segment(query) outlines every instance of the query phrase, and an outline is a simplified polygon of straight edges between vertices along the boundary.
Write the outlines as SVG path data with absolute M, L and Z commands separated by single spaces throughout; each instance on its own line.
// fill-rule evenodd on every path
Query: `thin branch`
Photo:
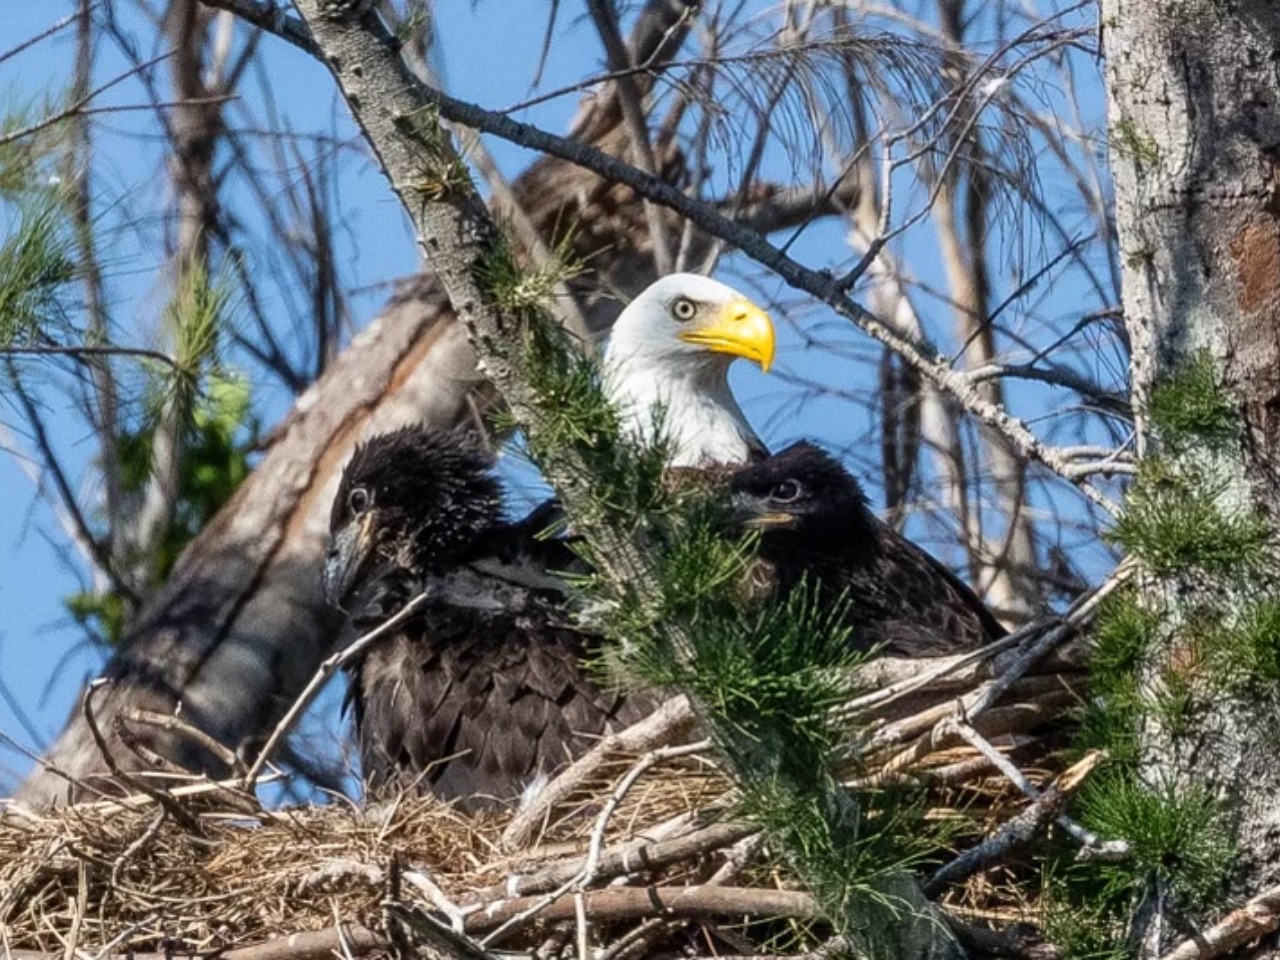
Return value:
M 1160 960 L 1211 960 L 1270 934 L 1280 926 L 1280 886 L 1274 886 L 1249 899 L 1244 905 L 1230 912 L 1219 922 L 1186 940 L 1164 955 Z
M 976 846 L 937 870 L 924 885 L 925 894 L 934 899 L 949 888 L 957 885 L 969 877 L 1007 858 L 1010 854 L 1032 842 L 1048 825 L 1062 814 L 1071 795 L 1083 781 L 1086 775 L 1101 762 L 1101 755 L 1093 751 L 1066 772 L 1025 809 Z
M 670 917 L 761 916 L 776 918 L 816 918 L 819 914 L 817 904 L 809 894 L 800 891 L 703 885 L 699 886 L 667 886 L 621 887 L 587 892 L 583 894 L 586 913 L 592 920 L 605 921 L 647 918 L 657 913 Z M 480 911 L 467 917 L 467 931 L 479 933 L 499 927 L 531 906 L 530 899 L 521 898 L 494 904 L 492 909 Z M 542 920 L 550 922 L 572 919 L 575 911 L 573 900 L 562 900 L 544 909 L 540 916 Z
M 622 38 L 610 0 L 587 0 L 588 8 L 604 47 L 609 69 L 618 76 L 615 83 L 619 102 L 636 161 L 636 166 L 649 175 L 657 177 L 658 168 L 649 135 L 646 116 L 638 87 L 632 74 L 625 72 L 632 66 L 630 54 Z M 659 206 L 646 199 L 643 203 L 648 228 L 653 246 L 653 255 L 656 272 L 660 277 L 672 271 L 673 263 L 670 241 Z
M 516 814 L 503 832 L 499 843 L 504 849 L 513 850 L 523 848 L 555 807 L 576 791 L 619 753 L 632 753 L 662 746 L 691 729 L 697 718 L 687 697 L 678 696 L 667 701 L 651 714 L 625 730 L 604 737 L 586 753 L 563 770 L 542 789 L 534 800 Z
M 322 661 L 316 672 L 274 729 L 242 780 L 247 789 L 253 788 L 271 756 L 295 725 L 315 697 L 337 670 L 353 660 L 375 643 L 392 632 L 431 600 L 434 595 L 424 591 L 413 598 L 398 612 L 376 628 L 360 637 L 345 648 Z
M 641 869 L 656 871 L 696 856 L 703 856 L 758 835 L 758 827 L 740 823 L 719 823 L 672 838 L 655 842 L 643 837 L 604 851 L 595 868 L 597 878 L 613 878 Z M 581 874 L 585 856 L 550 864 L 530 874 L 511 874 L 502 882 L 477 891 L 464 907 L 510 897 L 531 897 L 556 889 Z
M 67 108 L 26 127 L 8 132 L 0 135 L 0 146 L 29 137 L 47 128 L 83 112 L 91 100 L 137 73 L 163 62 L 173 56 L 173 53 L 166 53 L 153 58 L 125 72 L 86 94 Z M 108 108 L 118 112 L 122 107 Z
M 935 730 L 934 739 L 939 743 L 945 739 L 953 736 L 963 740 L 980 753 L 1032 802 L 1040 800 L 1044 794 L 1033 785 L 1023 773 L 984 737 L 966 720 L 952 718 L 939 724 Z M 1128 840 L 1105 840 L 1061 812 L 1055 818 L 1056 822 L 1082 845 L 1081 859 L 1096 860 L 1124 860 L 1132 854 Z
M 107 577 L 113 588 L 133 605 L 139 602 L 136 594 L 115 569 L 114 560 L 94 534 L 76 499 L 69 480 L 56 455 L 39 411 L 14 371 L 10 369 L 9 378 L 40 452 L 41 460 L 52 475 L 62 508 L 56 512 L 71 521 L 75 540 L 100 572 Z
M 187 723 L 176 715 L 135 708 L 129 708 L 120 715 L 124 720 L 161 729 L 167 732 L 181 734 L 212 754 L 239 776 L 243 776 L 245 772 L 243 761 L 235 752 L 204 731 Z
M 149 797 L 177 821 L 190 830 L 198 832 L 197 820 L 169 794 L 150 785 L 142 778 L 125 772 L 120 767 L 98 725 L 93 711 L 92 700 L 98 690 L 109 686 L 110 681 L 104 677 L 93 681 L 87 686 L 81 701 L 82 714 L 95 744 L 110 772 L 120 782 Z
M 75 358 L 114 356 L 151 360 L 166 364 L 173 372 L 181 374 L 185 372 L 177 360 L 161 351 L 145 348 L 101 345 L 103 346 L 49 346 L 27 347 L 0 347 L 0 356 L 67 356 Z
M 0 64 L 30 48 L 77 21 L 80 16 L 80 12 L 75 12 L 64 17 L 42 31 L 10 48 L 0 53 Z M 97 6 L 96 2 L 90 6 L 90 10 Z
M 693 743 L 674 747 L 665 747 L 650 751 L 638 759 L 621 779 L 609 797 L 597 818 L 590 835 L 588 854 L 577 882 L 580 889 L 586 889 L 596 880 L 608 825 L 613 814 L 634 785 L 648 770 L 670 760 L 707 752 L 713 747 L 710 739 Z

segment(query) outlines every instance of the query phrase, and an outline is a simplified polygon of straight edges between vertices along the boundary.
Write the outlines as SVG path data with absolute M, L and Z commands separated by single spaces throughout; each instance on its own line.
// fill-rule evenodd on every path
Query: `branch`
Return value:
M 117 346 L 66 346 L 51 345 L 34 347 L 0 347 L 0 356 L 67 356 L 78 359 L 95 357 L 114 356 L 153 360 L 164 364 L 177 374 L 185 373 L 184 368 L 172 357 L 158 350 Z
M 667 840 L 652 842 L 643 837 L 603 852 L 596 866 L 595 875 L 601 879 L 624 875 L 639 869 L 655 871 L 683 862 L 696 855 L 703 856 L 758 834 L 758 827 L 739 823 L 726 823 L 713 825 Z M 550 864 L 530 874 L 512 874 L 501 882 L 475 892 L 474 900 L 468 900 L 464 907 L 515 896 L 530 897 L 555 889 L 580 874 L 586 856 Z
M 346 924 L 321 930 L 298 932 L 283 936 L 255 945 L 228 950 L 217 955 L 223 960 L 330 960 L 346 951 L 349 956 L 362 956 L 378 951 L 385 951 L 389 945 L 385 938 L 363 926 Z M 131 951 L 107 952 L 97 955 L 96 960 L 172 960 L 183 955 L 172 949 L 166 952 L 148 953 Z M 13 960 L 65 960 L 65 952 L 54 953 L 36 950 L 5 947 L 4 956 Z
M 817 904 L 810 895 L 801 891 L 714 886 L 669 886 L 623 887 L 587 892 L 582 896 L 587 916 L 596 921 L 642 919 L 658 914 L 671 918 L 687 917 L 742 916 L 786 917 L 812 919 L 820 915 Z M 467 933 L 479 933 L 494 929 L 526 910 L 542 898 L 519 898 L 495 904 L 489 909 L 470 914 L 465 921 Z M 573 919 L 575 914 L 574 899 L 563 899 L 542 909 L 539 919 L 550 922 Z
M 1275 931 L 1280 925 L 1280 885 L 1264 891 L 1229 913 L 1215 925 L 1183 942 L 1163 956 L 1160 960 L 1206 960 L 1223 955 Z
M 647 126 L 647 119 L 635 78 L 628 70 L 632 66 L 630 54 L 622 38 L 616 19 L 616 12 L 610 0 L 587 0 L 587 5 L 604 47 L 609 68 L 617 76 L 616 89 L 625 124 L 639 168 L 649 175 L 657 177 L 658 169 Z M 671 250 L 670 239 L 659 208 L 646 198 L 644 205 L 646 220 L 653 246 L 654 266 L 660 276 L 672 271 L 674 262 Z
M 935 739 L 940 742 L 947 737 L 955 736 L 965 741 L 987 759 L 1012 783 L 1027 797 L 1034 802 L 1040 801 L 1044 796 L 1010 760 L 1002 754 L 966 720 L 950 719 L 938 725 L 935 731 Z M 1096 860 L 1126 860 L 1131 854 L 1130 844 L 1124 840 L 1104 840 L 1064 814 L 1059 813 L 1055 818 L 1056 822 L 1083 846 L 1081 859 Z
M 619 753 L 633 753 L 650 750 L 669 743 L 692 728 L 697 718 L 687 697 L 679 696 L 666 702 L 648 716 L 625 730 L 604 737 L 585 754 L 562 771 L 540 791 L 534 801 L 517 813 L 503 832 L 500 842 L 504 849 L 515 850 L 525 846 L 553 809 L 576 791 Z
M 277 725 L 243 778 L 243 782 L 248 789 L 253 788 L 271 756 L 292 729 L 311 702 L 335 672 L 406 621 L 432 598 L 431 594 L 422 591 L 393 616 L 346 647 L 323 661 L 312 678 Z
M 93 712 L 92 700 L 98 690 L 109 685 L 110 681 L 104 678 L 99 678 L 88 685 L 82 697 L 81 706 L 85 722 L 102 757 L 112 775 L 122 783 L 151 798 L 167 813 L 189 830 L 199 833 L 197 820 L 169 794 L 148 784 L 144 779 L 127 774 L 121 769 L 111 751 L 98 725 Z
M 1096 751 L 1089 754 L 1065 773 L 1023 811 L 978 845 L 937 870 L 924 885 L 925 895 L 934 898 L 978 872 L 1006 858 L 1009 854 L 1030 843 L 1051 822 L 1057 819 L 1064 811 L 1067 801 L 1086 776 L 1102 759 Z

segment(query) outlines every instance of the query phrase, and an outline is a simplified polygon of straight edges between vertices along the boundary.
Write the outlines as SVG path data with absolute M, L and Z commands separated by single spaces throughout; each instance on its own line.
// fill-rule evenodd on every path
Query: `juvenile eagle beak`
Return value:
M 331 538 L 325 557 L 322 579 L 323 594 L 327 603 L 340 609 L 358 580 L 373 553 L 372 512 L 364 514 L 357 522 L 349 523 Z
M 775 349 L 775 330 L 769 315 L 754 304 L 744 299 L 736 299 L 710 314 L 707 319 L 677 334 L 682 341 L 702 346 L 713 352 L 728 354 L 756 362 L 766 374 L 773 361 Z
M 766 530 L 792 526 L 796 521 L 796 517 L 788 513 L 777 511 L 769 511 L 762 509 L 760 501 L 743 494 L 737 494 L 732 499 L 732 518 L 740 526 L 749 529 Z

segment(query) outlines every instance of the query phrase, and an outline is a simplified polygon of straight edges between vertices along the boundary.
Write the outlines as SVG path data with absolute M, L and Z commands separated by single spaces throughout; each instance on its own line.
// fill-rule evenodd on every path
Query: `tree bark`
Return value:
M 1124 270 L 1124 317 L 1132 342 L 1132 380 L 1144 448 L 1154 443 L 1145 411 L 1154 386 L 1196 356 L 1211 355 L 1221 380 L 1239 401 L 1248 441 L 1225 454 L 1196 449 L 1182 456 L 1197 458 L 1225 480 L 1219 499 L 1225 511 L 1254 504 L 1275 515 L 1280 499 L 1274 466 L 1280 456 L 1280 230 L 1280 74 L 1275 65 L 1280 42 L 1280 8 L 1267 0 L 1223 4 L 1209 0 L 1155 3 L 1132 0 L 1103 0 L 1116 221 Z M 1216 697 L 1192 737 L 1171 737 L 1154 722 L 1144 728 L 1147 776 L 1184 783 L 1194 775 L 1226 799 L 1239 818 L 1240 834 L 1236 881 L 1245 896 L 1274 885 L 1280 876 L 1280 768 L 1274 759 L 1273 706 Z M 1160 896 L 1141 920 L 1142 950 L 1149 956 L 1168 948 L 1176 934 Z M 1174 606 L 1190 610 L 1202 585 L 1180 583 Z M 1171 668 L 1174 649 L 1156 652 Z

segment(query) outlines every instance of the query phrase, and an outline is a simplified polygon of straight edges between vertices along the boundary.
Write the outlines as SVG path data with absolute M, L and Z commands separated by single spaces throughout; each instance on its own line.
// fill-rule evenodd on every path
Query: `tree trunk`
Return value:
M 1275 516 L 1280 499 L 1274 466 L 1280 456 L 1280 235 L 1280 76 L 1275 55 L 1280 46 L 1280 9 L 1270 0 L 1224 4 L 1210 0 L 1156 3 L 1133 0 L 1103 0 L 1117 227 L 1123 260 L 1125 321 L 1132 341 L 1132 380 L 1143 448 L 1150 454 L 1159 444 L 1148 418 L 1153 389 L 1197 357 L 1211 357 L 1219 379 L 1239 404 L 1247 441 L 1225 451 L 1200 448 L 1161 451 L 1164 456 L 1221 477 L 1218 505 L 1227 513 L 1254 505 Z M 1251 896 L 1280 879 L 1280 767 L 1275 760 L 1273 707 L 1243 698 L 1214 698 L 1190 735 L 1174 736 L 1155 721 L 1144 727 L 1144 778 L 1184 784 L 1200 779 L 1239 817 L 1238 893 Z M 1175 934 L 1173 909 L 1157 896 L 1139 921 L 1143 954 L 1160 954 Z M 1147 588 L 1185 614 L 1217 587 L 1210 579 L 1187 578 L 1175 584 L 1148 582 Z M 1157 650 L 1149 669 L 1175 669 L 1176 645 Z

